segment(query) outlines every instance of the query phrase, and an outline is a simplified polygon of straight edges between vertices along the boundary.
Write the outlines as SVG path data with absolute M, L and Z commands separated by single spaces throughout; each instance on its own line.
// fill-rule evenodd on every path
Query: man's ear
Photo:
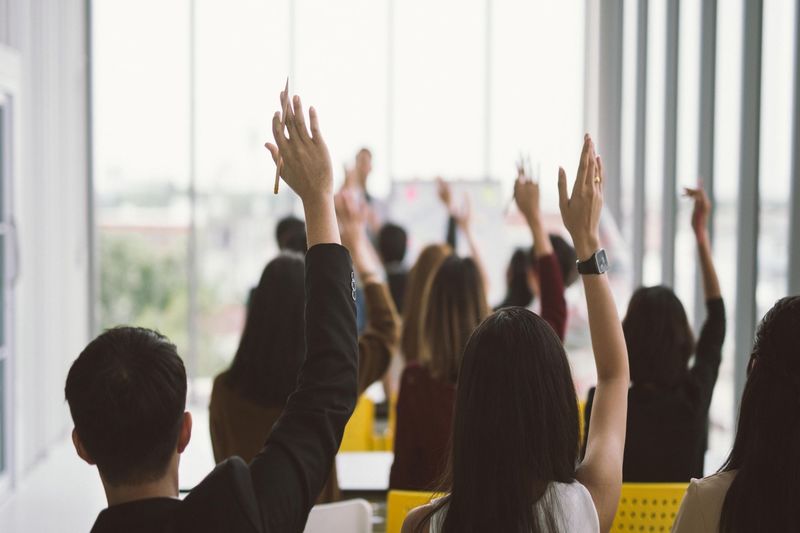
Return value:
M 74 428 L 72 432 L 72 439 L 77 455 L 82 459 L 89 465 L 95 465 L 95 463 L 88 452 L 83 445 L 78 434 L 76 429 Z
M 179 454 L 183 453 L 183 452 L 190 442 L 192 429 L 192 418 L 191 413 L 185 412 L 183 415 L 183 419 L 181 428 L 179 434 L 177 445 L 177 450 Z

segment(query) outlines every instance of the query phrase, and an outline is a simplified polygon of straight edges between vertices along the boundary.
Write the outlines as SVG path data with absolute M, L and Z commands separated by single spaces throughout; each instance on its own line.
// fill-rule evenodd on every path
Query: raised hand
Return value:
M 515 183 L 514 190 L 514 197 L 517 207 L 529 223 L 535 220 L 540 220 L 540 190 L 539 183 L 534 181 L 524 174 L 520 174 Z
M 465 193 L 462 204 L 456 208 L 452 208 L 451 213 L 456 222 L 456 223 L 463 232 L 467 233 L 471 230 L 472 213 L 471 200 L 469 194 Z
M 596 155 L 594 145 L 588 133 L 585 137 L 578 170 L 571 195 L 567 193 L 567 178 L 564 169 L 560 166 L 558 182 L 561 215 L 565 226 L 573 238 L 578 259 L 585 262 L 600 247 L 599 230 L 599 220 L 603 205 L 603 188 L 605 179 L 601 159 Z
M 439 176 L 437 176 L 436 179 L 437 189 L 437 193 L 440 200 L 449 212 L 450 214 L 452 211 L 452 191 L 449 183 Z
M 684 188 L 684 195 L 694 200 L 694 206 L 692 214 L 691 223 L 696 236 L 698 239 L 707 237 L 708 220 L 711 210 L 711 203 L 706 193 L 702 187 L 700 182 L 697 188 Z
M 309 110 L 310 134 L 307 128 L 300 97 L 295 95 L 291 102 L 287 102 L 288 94 L 283 90 L 280 95 L 282 107 L 288 111 L 284 117 L 287 133 L 281 125 L 281 113 L 276 111 L 272 124 L 276 144 L 266 143 L 266 147 L 270 152 L 276 165 L 282 157 L 281 177 L 300 197 L 305 202 L 314 201 L 331 196 L 333 184 L 331 162 L 329 152 L 320 132 L 316 110 L 312 106 Z
M 335 196 L 335 203 L 336 213 L 340 228 L 342 244 L 354 254 L 363 243 L 366 236 L 366 226 L 367 212 L 366 205 L 358 200 L 351 190 L 345 188 Z

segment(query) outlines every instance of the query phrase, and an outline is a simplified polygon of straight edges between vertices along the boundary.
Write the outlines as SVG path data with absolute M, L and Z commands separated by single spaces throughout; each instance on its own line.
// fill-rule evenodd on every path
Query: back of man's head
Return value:
M 283 251 L 289 250 L 304 254 L 307 252 L 307 244 L 305 223 L 297 217 L 292 216 L 288 216 L 281 219 L 278 223 L 276 229 L 276 239 L 280 250 Z
M 163 335 L 148 329 L 131 327 L 118 327 L 106 331 L 90 343 L 74 362 L 67 376 L 65 392 L 77 434 L 86 452 L 96 464 L 105 482 L 114 486 L 141 483 L 159 479 L 165 474 L 176 447 L 185 409 L 187 385 L 185 368 L 173 344 Z
M 407 235 L 405 230 L 401 227 L 392 223 L 387 223 L 382 226 L 378 235 L 378 251 L 384 264 L 402 262 L 406 254 L 407 240 Z

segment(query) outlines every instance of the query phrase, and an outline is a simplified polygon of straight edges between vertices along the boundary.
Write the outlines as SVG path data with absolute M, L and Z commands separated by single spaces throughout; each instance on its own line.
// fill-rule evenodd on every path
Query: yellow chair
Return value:
M 579 428 L 579 446 L 582 447 L 585 439 L 585 413 L 586 401 L 582 400 L 578 402 Z
M 373 441 L 373 432 L 375 413 L 375 407 L 373 402 L 366 396 L 362 395 L 359 399 L 352 415 L 345 428 L 340 448 L 340 451 L 349 452 L 355 452 L 372 451 Z
M 616 532 L 631 531 L 670 532 L 688 483 L 624 483 L 618 508 L 611 531 Z
M 387 510 L 386 533 L 400 533 L 404 521 L 409 512 L 415 508 L 426 504 L 439 495 L 435 493 L 431 492 L 405 491 L 393 490 L 388 492 L 387 505 Z

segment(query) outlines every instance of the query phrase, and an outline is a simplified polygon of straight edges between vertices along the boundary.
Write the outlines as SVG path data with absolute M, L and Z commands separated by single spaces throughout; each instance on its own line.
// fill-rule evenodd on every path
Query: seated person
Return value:
M 306 234 L 305 223 L 298 218 L 291 215 L 280 219 L 276 227 L 276 239 L 280 251 L 293 251 L 301 254 L 305 254 L 307 250 Z
M 304 268 L 302 257 L 292 254 L 284 254 L 273 260 L 266 266 L 251 301 L 245 326 L 238 349 L 229 369 L 215 377 L 209 408 L 211 440 L 215 459 L 218 463 L 231 456 L 238 456 L 248 463 L 257 455 L 283 411 L 292 392 L 305 357 L 304 322 L 303 318 Z M 347 203 L 342 203 L 338 210 L 343 244 L 351 251 L 354 265 L 363 283 L 367 309 L 367 328 L 359 338 L 359 364 L 358 389 L 359 395 L 372 383 L 381 377 L 388 367 L 399 333 L 400 324 L 387 287 L 377 276 L 380 266 L 366 236 L 364 216 Z M 341 499 L 334 465 L 329 479 L 316 503 L 327 503 Z
M 702 189 L 690 189 L 686 191 L 695 201 L 692 222 L 700 259 L 707 312 L 707 316 L 696 345 L 682 304 L 672 290 L 666 287 L 639 288 L 632 296 L 623 324 L 630 362 L 632 384 L 628 394 L 628 416 L 623 474 L 625 482 L 687 482 L 693 477 L 703 477 L 704 457 L 707 446 L 708 414 L 713 390 L 717 379 L 726 327 L 725 311 L 711 252 L 707 230 L 710 203 Z M 591 388 L 585 410 L 585 425 L 590 428 L 595 391 Z M 693 352 L 696 357 L 690 369 L 688 362 Z
M 406 254 L 407 242 L 407 234 L 403 228 L 393 223 L 387 223 L 382 226 L 378 234 L 377 248 L 382 262 L 386 271 L 387 281 L 395 304 L 399 312 L 403 313 L 403 300 L 405 292 L 408 272 L 403 263 Z
M 602 207 L 603 170 L 587 135 L 572 198 L 567 197 L 566 175 L 560 170 L 559 181 L 562 217 L 573 238 L 580 258 L 593 266 L 583 277 L 598 376 L 596 421 L 589 434 L 589 447 L 585 459 L 579 462 L 579 415 L 569 364 L 561 341 L 547 322 L 521 306 L 501 309 L 487 318 L 472 334 L 463 352 L 451 437 L 452 447 L 443 484 L 438 488 L 446 495 L 412 511 L 405 520 L 402 533 L 481 532 L 559 532 L 594 533 L 611 530 L 620 494 L 628 380 L 628 367 L 624 339 L 608 279 L 592 260 L 603 253 L 599 248 L 599 220 Z
M 757 331 L 747 370 L 747 379 L 742 396 L 736 433 L 731 453 L 718 473 L 704 479 L 691 481 L 673 527 L 673 533 L 715 532 L 734 533 L 800 531 L 800 508 L 797 504 L 800 491 L 800 418 L 797 413 L 800 403 L 800 295 L 780 299 L 764 317 Z
M 192 418 L 185 410 L 187 383 L 184 366 L 173 344 L 156 332 L 139 328 L 124 327 L 106 331 L 90 343 L 71 366 L 64 389 L 75 426 L 72 435 L 77 454 L 88 463 L 97 466 L 110 506 L 99 514 L 92 531 L 96 533 L 157 532 L 302 532 L 308 515 L 328 477 L 344 429 L 357 401 L 357 345 L 351 262 L 347 250 L 341 245 L 334 209 L 330 157 L 320 134 L 315 109 L 310 109 L 311 137 L 307 132 L 300 100 L 296 96 L 292 105 L 287 105 L 286 124 L 290 137 L 285 137 L 279 112 L 273 118 L 273 132 L 278 146 L 267 144 L 276 163 L 282 158 L 282 177 L 303 201 L 308 227 L 305 292 L 306 357 L 294 391 L 261 450 L 249 465 L 236 456 L 219 464 L 187 497 L 179 500 L 178 463 L 191 437 Z M 289 97 L 281 93 L 282 104 Z

